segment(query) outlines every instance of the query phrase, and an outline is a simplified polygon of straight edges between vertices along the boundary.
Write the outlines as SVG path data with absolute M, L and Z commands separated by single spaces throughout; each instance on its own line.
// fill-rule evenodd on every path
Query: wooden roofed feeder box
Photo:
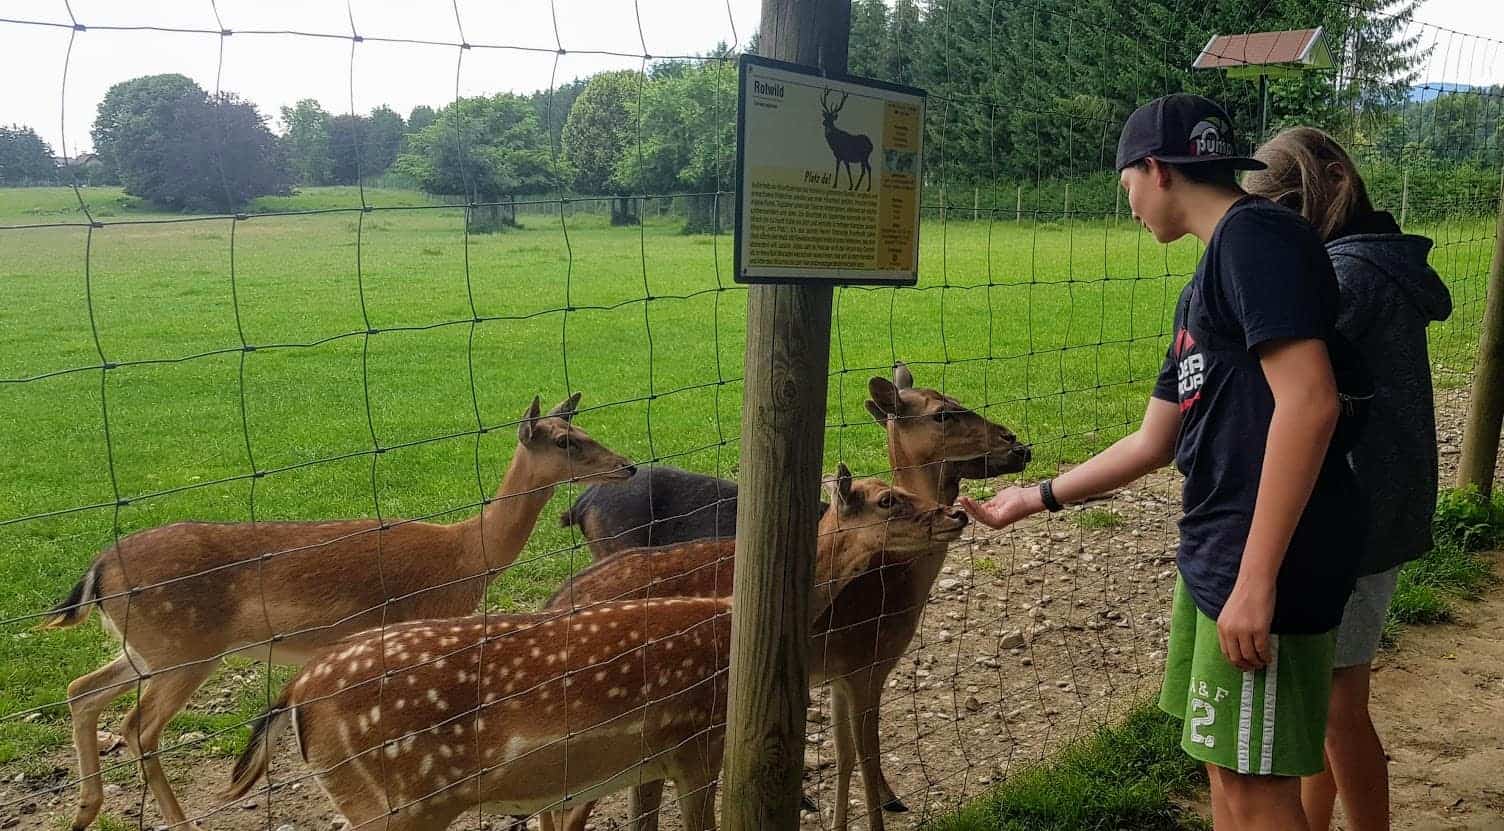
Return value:
M 1258 79 L 1261 104 L 1260 138 L 1267 133 L 1268 78 L 1294 77 L 1309 71 L 1332 71 L 1336 66 L 1325 40 L 1323 27 L 1294 30 L 1213 36 L 1192 64 L 1192 69 L 1222 69 L 1229 78 Z

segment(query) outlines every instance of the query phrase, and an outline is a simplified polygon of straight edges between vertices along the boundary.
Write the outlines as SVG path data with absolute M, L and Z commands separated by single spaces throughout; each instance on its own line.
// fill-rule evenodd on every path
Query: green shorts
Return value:
M 1316 635 L 1272 635 L 1269 644 L 1275 660 L 1263 670 L 1245 673 L 1231 664 L 1221 651 L 1216 623 L 1197 608 L 1182 580 L 1177 579 L 1164 681 L 1159 702 L 1161 709 L 1185 721 L 1181 746 L 1194 759 L 1247 775 L 1308 776 L 1324 769 L 1324 739 L 1332 677 L 1334 648 L 1332 633 Z

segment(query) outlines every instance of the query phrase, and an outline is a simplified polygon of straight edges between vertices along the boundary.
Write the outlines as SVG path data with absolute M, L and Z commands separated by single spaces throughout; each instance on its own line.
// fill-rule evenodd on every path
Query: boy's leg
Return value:
M 1330 756 L 1327 756 L 1327 768 L 1318 774 L 1302 778 L 1301 797 L 1303 806 L 1311 831 L 1329 831 L 1331 824 L 1337 796 L 1337 784 L 1333 776 Z M 1333 702 L 1337 701 L 1334 688 Z
M 1217 820 L 1217 831 L 1227 828 L 1231 831 L 1305 831 L 1307 821 L 1301 805 L 1301 780 L 1296 777 L 1241 774 L 1215 765 L 1209 765 L 1213 792 L 1221 794 L 1229 824 L 1224 825 L 1222 820 Z
M 1214 813 L 1225 817 L 1223 825 L 1240 831 L 1266 828 L 1304 828 L 1299 777 L 1314 774 L 1324 768 L 1323 745 L 1332 673 L 1332 639 L 1330 634 L 1305 636 L 1277 635 L 1269 638 L 1274 660 L 1264 671 L 1244 672 L 1231 665 L 1221 651 L 1215 622 L 1197 609 L 1183 584 L 1177 584 L 1161 708 L 1184 720 L 1182 748 L 1194 758 L 1218 769 L 1212 773 Z M 1298 817 L 1301 825 L 1289 826 L 1292 817 Z

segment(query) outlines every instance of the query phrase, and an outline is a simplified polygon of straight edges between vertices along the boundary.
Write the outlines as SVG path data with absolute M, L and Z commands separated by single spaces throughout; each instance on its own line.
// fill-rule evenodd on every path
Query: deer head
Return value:
M 862 571 L 888 564 L 903 563 L 933 551 L 935 545 L 955 541 L 969 522 L 962 509 L 946 506 L 876 479 L 855 480 L 847 467 L 842 463 L 830 487 L 831 503 L 820 523 L 821 554 L 816 563 L 815 587 L 818 593 L 832 592 L 831 596 Z
M 963 478 L 983 479 L 1023 470 L 1031 458 L 1031 450 L 1006 426 L 995 423 L 972 411 L 954 399 L 935 390 L 915 387 L 913 376 L 905 364 L 898 362 L 891 380 L 876 376 L 870 379 L 867 409 L 876 421 L 890 431 L 895 460 L 907 465 L 920 465 L 942 460 Z
M 825 127 L 830 128 L 834 128 L 836 118 L 846 102 L 847 97 L 847 93 L 842 92 L 839 102 L 832 106 L 829 103 L 829 97 L 831 90 L 827 88 L 822 94 L 821 98 L 822 118 Z
M 518 453 L 526 455 L 533 481 L 549 483 L 566 482 L 612 482 L 626 480 L 635 474 L 636 468 L 630 460 L 606 448 L 572 423 L 581 397 L 580 393 L 575 393 L 545 415 L 541 414 L 540 400 L 536 395 L 518 427 Z

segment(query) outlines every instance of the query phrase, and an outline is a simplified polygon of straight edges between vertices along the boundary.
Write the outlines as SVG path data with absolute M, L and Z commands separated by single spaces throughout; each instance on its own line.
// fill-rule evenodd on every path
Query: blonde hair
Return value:
M 1353 160 L 1338 142 L 1325 132 L 1311 127 L 1295 127 L 1283 131 L 1259 148 L 1254 156 L 1268 165 L 1266 170 L 1249 172 L 1241 184 L 1246 191 L 1269 199 L 1299 212 L 1318 229 L 1323 240 L 1328 240 L 1356 215 L 1373 211 L 1373 207 L 1362 178 Z

